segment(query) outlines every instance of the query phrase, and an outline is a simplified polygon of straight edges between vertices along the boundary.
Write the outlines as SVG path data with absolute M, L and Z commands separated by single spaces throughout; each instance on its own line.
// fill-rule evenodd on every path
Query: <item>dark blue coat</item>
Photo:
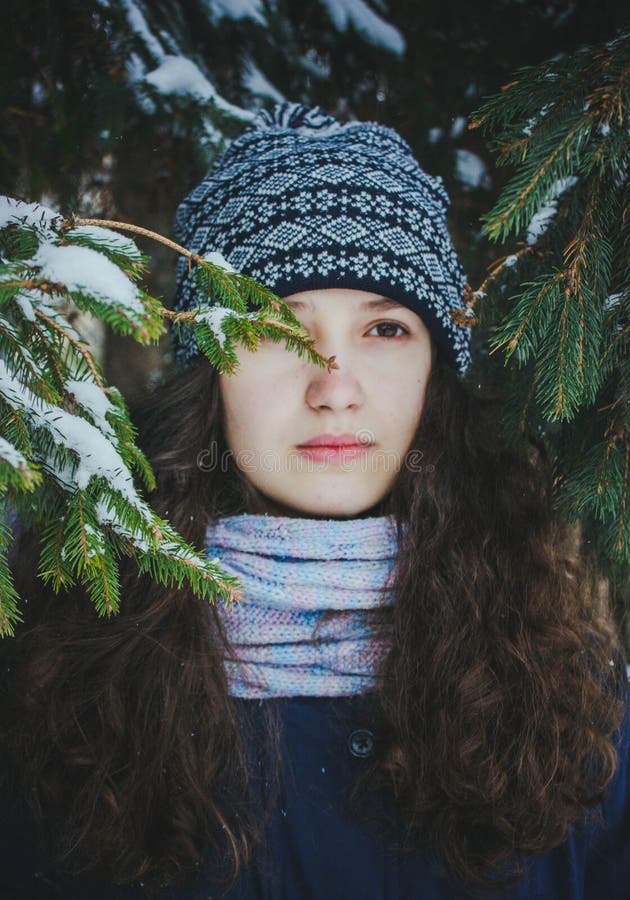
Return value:
M 285 729 L 283 789 L 269 827 L 266 859 L 260 857 L 226 897 L 230 900 L 461 900 L 473 895 L 450 886 L 438 864 L 420 854 L 402 859 L 390 848 L 381 829 L 354 824 L 341 813 L 339 800 L 355 770 L 365 764 L 375 740 L 360 696 L 349 698 L 293 698 L 279 701 L 284 712 Z M 486 895 L 501 898 L 539 898 L 543 900 L 630 900 L 630 706 L 617 736 L 620 762 L 602 807 L 606 826 L 582 825 L 575 827 L 566 843 L 541 857 L 533 858 L 527 876 L 512 890 Z M 3 900 L 48 900 L 59 897 L 69 900 L 140 900 L 145 896 L 141 887 L 113 888 L 87 880 L 64 881 L 56 887 L 39 874 L 39 864 L 25 835 L 14 832 L 4 836 L 0 868 Z M 192 887 L 163 893 L 164 900 L 206 900 L 222 896 L 208 881 L 200 881 Z M 256 715 L 257 700 L 241 700 Z

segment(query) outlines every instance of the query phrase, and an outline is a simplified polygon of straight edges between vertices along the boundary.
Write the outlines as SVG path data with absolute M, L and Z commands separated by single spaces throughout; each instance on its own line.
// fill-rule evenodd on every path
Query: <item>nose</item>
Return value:
M 362 405 L 364 398 L 363 389 L 359 380 L 351 370 L 351 365 L 345 365 L 336 357 L 337 368 L 329 371 L 314 364 L 309 367 L 309 378 L 305 398 L 308 405 L 314 409 L 340 409 L 357 408 Z

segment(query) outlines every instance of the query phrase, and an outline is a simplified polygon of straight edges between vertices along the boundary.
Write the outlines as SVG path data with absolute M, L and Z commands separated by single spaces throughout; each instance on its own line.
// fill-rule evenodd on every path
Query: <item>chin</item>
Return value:
M 270 498 L 268 510 L 271 514 L 297 517 L 328 518 L 347 519 L 379 515 L 378 508 L 382 500 L 369 498 L 363 503 L 355 496 L 346 500 L 338 497 L 334 499 L 320 497 L 311 499 L 305 498 L 299 503 L 293 497 L 292 502 Z

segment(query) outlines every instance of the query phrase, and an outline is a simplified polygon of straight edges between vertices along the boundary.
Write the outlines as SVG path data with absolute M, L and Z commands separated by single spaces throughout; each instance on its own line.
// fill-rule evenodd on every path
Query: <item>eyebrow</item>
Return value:
M 385 297 L 382 297 L 371 300 L 365 301 L 359 307 L 360 311 L 379 310 L 387 310 L 396 307 L 405 308 L 399 302 Z M 292 309 L 314 311 L 314 307 L 312 301 L 289 300 L 285 300 L 284 303 Z

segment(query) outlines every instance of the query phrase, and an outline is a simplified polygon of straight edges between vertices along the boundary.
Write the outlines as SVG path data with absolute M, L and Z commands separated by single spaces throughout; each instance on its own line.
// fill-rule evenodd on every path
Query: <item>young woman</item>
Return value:
M 10 898 L 196 898 L 401 900 L 481 897 L 614 900 L 630 897 L 629 713 L 624 653 L 599 592 L 597 573 L 551 512 L 552 475 L 542 447 L 509 448 L 497 425 L 501 400 L 465 383 L 469 335 L 448 314 L 459 302 L 465 282 L 445 226 L 447 199 L 440 181 L 425 175 L 396 131 L 371 123 L 341 124 L 317 109 L 283 103 L 257 119 L 225 152 L 178 210 L 178 237 L 197 253 L 217 252 L 284 298 L 337 368 L 327 371 L 268 339 L 253 353 L 239 346 L 237 373 L 219 376 L 188 336 L 174 337 L 178 372 L 133 412 L 141 445 L 152 462 L 158 486 L 150 500 L 189 539 L 243 581 L 243 600 L 233 608 L 201 602 L 185 589 L 166 589 L 124 567 L 122 613 L 99 621 L 80 591 L 48 597 L 33 573 L 38 539 L 23 535 L 16 575 L 30 612 L 16 639 L 3 642 L 2 746 L 5 826 L 0 881 Z M 195 304 L 194 282 L 183 265 L 178 276 L 178 309 Z

